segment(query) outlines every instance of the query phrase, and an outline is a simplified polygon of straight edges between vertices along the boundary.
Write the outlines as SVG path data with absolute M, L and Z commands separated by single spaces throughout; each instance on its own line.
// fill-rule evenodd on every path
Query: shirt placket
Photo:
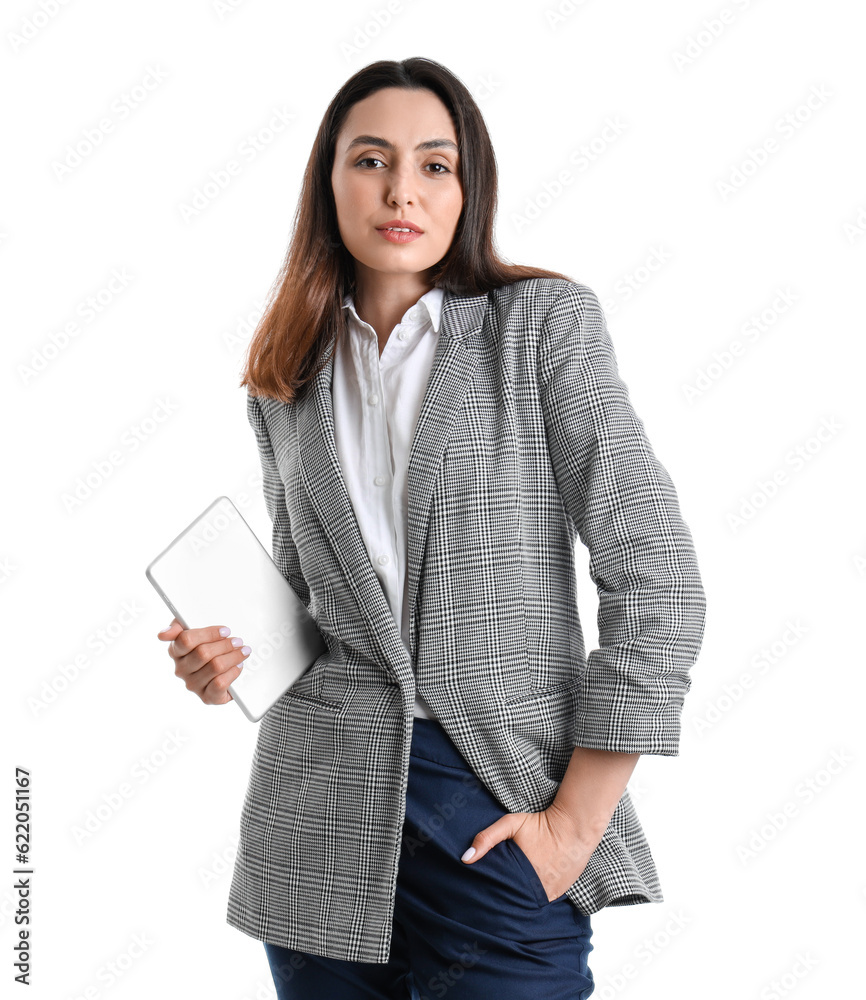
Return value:
M 366 429 L 368 436 L 368 453 L 375 456 L 375 469 L 362 469 L 361 474 L 370 503 L 370 509 L 375 511 L 375 542 L 371 556 L 375 570 L 383 582 L 386 595 L 398 626 L 401 612 L 401 598 L 397 586 L 397 558 L 390 513 L 394 474 L 387 417 L 387 402 L 385 398 L 378 347 L 378 340 L 374 331 L 365 324 L 363 385 L 365 390 L 364 407 Z

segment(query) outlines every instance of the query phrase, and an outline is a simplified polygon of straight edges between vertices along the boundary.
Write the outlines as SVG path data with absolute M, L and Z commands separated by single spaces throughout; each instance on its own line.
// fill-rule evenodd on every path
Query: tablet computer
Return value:
M 237 679 L 227 688 L 249 721 L 258 722 L 286 690 L 327 650 L 327 645 L 312 616 L 231 500 L 222 495 L 197 516 L 147 567 L 146 576 L 184 629 L 226 624 L 252 648 Z

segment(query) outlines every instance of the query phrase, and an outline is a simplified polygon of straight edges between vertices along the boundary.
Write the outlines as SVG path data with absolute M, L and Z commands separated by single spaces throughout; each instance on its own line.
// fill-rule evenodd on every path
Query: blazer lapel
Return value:
M 360 613 L 368 622 L 375 639 L 382 647 L 389 659 L 394 660 L 405 649 L 380 582 L 371 564 L 340 467 L 336 446 L 331 392 L 335 341 L 333 335 L 327 349 L 327 360 L 298 406 L 297 413 L 299 468 L 310 501 L 329 541 L 340 571 L 348 587 L 354 596 Z
M 336 445 L 331 391 L 336 340 L 333 336 L 326 350 L 326 361 L 297 408 L 298 446 L 301 472 L 311 502 L 327 536 L 345 580 L 354 595 L 360 611 L 389 661 L 407 682 L 411 673 L 411 663 L 381 584 L 370 561 L 341 470 Z M 427 532 L 427 520 L 436 477 L 454 419 L 469 388 L 476 363 L 476 354 L 464 343 L 482 328 L 488 295 L 459 296 L 446 292 L 443 300 L 440 333 L 410 452 L 408 474 L 408 555 L 409 601 L 413 614 Z M 415 655 L 415 632 L 412 628 L 412 659 Z
M 408 598 L 410 610 L 410 636 L 413 664 L 417 654 L 415 615 L 418 589 L 429 523 L 429 513 L 436 479 L 456 415 L 461 411 L 464 399 L 470 388 L 477 361 L 477 352 L 466 343 L 481 330 L 489 295 L 459 296 L 446 292 L 443 301 L 439 338 L 410 451 L 408 470 Z

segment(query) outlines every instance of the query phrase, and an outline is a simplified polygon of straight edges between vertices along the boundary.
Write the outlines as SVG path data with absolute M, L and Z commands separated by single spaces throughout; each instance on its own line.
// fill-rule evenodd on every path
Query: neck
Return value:
M 383 274 L 379 272 L 365 273 L 360 267 L 356 272 L 356 287 L 354 297 L 354 305 L 359 317 L 376 331 L 381 346 L 387 341 L 393 328 L 398 324 L 408 309 L 417 302 L 419 298 L 433 287 L 422 272 L 414 274 Z

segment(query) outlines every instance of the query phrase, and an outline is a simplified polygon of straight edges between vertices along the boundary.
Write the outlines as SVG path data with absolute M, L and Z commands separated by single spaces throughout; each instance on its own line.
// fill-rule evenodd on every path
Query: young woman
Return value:
M 626 786 L 640 753 L 677 755 L 681 708 L 703 635 L 705 599 L 691 538 L 669 475 L 657 459 L 628 398 L 597 297 L 590 288 L 561 274 L 503 263 L 492 246 L 498 172 L 481 112 L 462 82 L 436 61 L 375 62 L 350 78 L 327 108 L 310 157 L 287 258 L 251 347 L 243 382 L 261 460 L 276 563 L 314 616 L 330 647 L 262 719 L 243 811 L 227 921 L 264 943 L 279 998 L 441 997 L 516 1000 L 591 996 L 590 915 L 603 907 L 663 900 L 655 866 Z M 225 627 L 182 630 L 176 621 L 163 633 L 179 677 L 207 704 L 225 704 L 249 649 Z M 586 656 L 573 586 L 576 538 L 586 544 L 599 597 L 599 647 Z

